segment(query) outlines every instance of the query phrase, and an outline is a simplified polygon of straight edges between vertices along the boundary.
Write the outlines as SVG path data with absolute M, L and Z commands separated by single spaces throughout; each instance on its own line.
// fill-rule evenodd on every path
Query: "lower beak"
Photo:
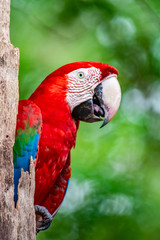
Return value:
M 113 74 L 106 77 L 105 77 L 99 85 L 95 88 L 93 98 L 86 101 L 75 107 L 72 112 L 72 116 L 77 120 L 85 121 L 86 122 L 90 122 L 103 121 L 103 123 L 101 126 L 101 128 L 107 124 L 115 115 L 118 110 L 120 104 L 121 96 L 121 92 L 119 83 L 117 79 L 117 75 Z

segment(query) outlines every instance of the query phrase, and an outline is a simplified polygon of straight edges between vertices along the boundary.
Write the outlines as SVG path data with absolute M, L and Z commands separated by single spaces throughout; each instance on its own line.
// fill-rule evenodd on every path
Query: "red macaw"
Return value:
M 14 198 L 16 204 L 18 197 L 17 189 L 22 167 L 25 171 L 29 171 L 30 157 L 32 156 L 35 161 L 35 206 L 37 225 L 37 232 L 46 229 L 50 224 L 54 215 L 55 215 L 59 208 L 65 195 L 71 173 L 70 160 L 70 149 L 75 146 L 77 129 L 80 121 L 90 122 L 103 121 L 102 127 L 108 123 L 115 115 L 120 105 L 121 93 L 120 87 L 117 79 L 118 71 L 111 66 L 103 63 L 91 62 L 75 62 L 64 66 L 51 73 L 40 85 L 28 99 L 20 101 L 18 111 L 15 143 L 13 148 L 14 176 L 15 191 Z

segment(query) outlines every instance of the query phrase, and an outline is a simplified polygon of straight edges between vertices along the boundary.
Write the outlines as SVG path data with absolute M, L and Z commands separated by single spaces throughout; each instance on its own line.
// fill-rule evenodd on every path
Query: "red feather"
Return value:
M 61 203 L 65 194 L 68 180 L 70 177 L 70 149 L 75 146 L 77 127 L 78 129 L 79 122 L 75 122 L 72 118 L 70 109 L 67 100 L 66 102 L 67 86 L 67 73 L 79 68 L 86 68 L 95 67 L 100 69 L 102 73 L 100 81 L 105 76 L 111 74 L 118 74 L 118 71 L 113 67 L 103 63 L 89 62 L 79 62 L 68 64 L 58 69 L 49 75 L 34 92 L 29 99 L 35 103 L 41 110 L 43 124 L 42 131 L 39 143 L 39 155 L 35 166 L 36 172 L 35 203 L 37 205 L 45 206 L 52 215 L 57 210 Z
M 76 134 L 77 128 L 77 124 L 72 120 L 70 109 L 66 100 L 67 83 L 65 78 L 59 77 L 53 77 L 49 78 L 47 77 L 31 96 L 29 99 L 35 103 L 41 110 L 43 122 L 43 126 L 40 140 L 39 145 L 39 154 L 38 159 L 35 166 L 36 170 L 35 204 L 47 207 L 51 214 L 55 211 L 61 202 L 64 196 L 68 180 L 70 177 L 70 172 L 69 167 L 70 163 L 70 158 L 66 166 L 66 163 L 70 153 L 70 149 L 75 146 Z M 68 175 L 65 174 L 66 171 L 69 171 Z M 63 188 L 61 187 L 63 184 Z

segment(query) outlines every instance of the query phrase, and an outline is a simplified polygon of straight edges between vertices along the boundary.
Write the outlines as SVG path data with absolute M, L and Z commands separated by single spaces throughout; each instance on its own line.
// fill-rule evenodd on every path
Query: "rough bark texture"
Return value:
M 30 174 L 22 171 L 22 176 L 19 185 L 19 198 L 16 209 L 15 207 L 13 198 L 14 194 L 13 175 L 12 150 L 14 142 L 18 101 L 18 80 L 19 58 L 19 51 L 10 44 L 9 30 L 10 16 L 10 0 L 0 0 L 0 240 L 34 240 L 36 235 L 35 226 L 34 199 L 34 165 L 32 161 Z

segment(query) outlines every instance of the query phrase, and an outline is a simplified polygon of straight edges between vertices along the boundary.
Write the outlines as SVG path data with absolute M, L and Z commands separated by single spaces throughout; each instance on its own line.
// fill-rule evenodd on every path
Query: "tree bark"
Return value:
M 18 81 L 19 59 L 19 50 L 11 45 L 9 32 L 10 18 L 10 0 L 0 0 L 0 240 L 34 240 L 36 235 L 34 204 L 34 193 L 35 175 L 33 162 L 31 162 L 30 173 L 22 171 L 22 175 L 20 180 L 18 196 L 19 196 L 18 202 L 16 208 L 13 199 L 14 195 L 13 172 L 12 148 L 14 144 L 16 121 L 18 102 Z

